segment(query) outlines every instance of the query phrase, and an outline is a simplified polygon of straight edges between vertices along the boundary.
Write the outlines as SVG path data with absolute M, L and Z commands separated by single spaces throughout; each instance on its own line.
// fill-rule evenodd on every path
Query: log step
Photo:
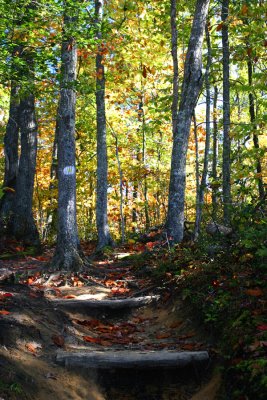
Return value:
M 98 369 L 119 368 L 127 369 L 130 368 L 140 368 L 177 367 L 179 368 L 209 361 L 209 355 L 207 351 L 168 351 L 164 350 L 160 351 L 94 351 L 88 351 L 70 352 L 59 350 L 56 356 L 56 362 L 67 367 L 77 367 Z
M 58 306 L 69 307 L 73 308 L 74 307 L 92 308 L 97 309 L 103 308 L 106 309 L 115 310 L 127 308 L 137 308 L 151 303 L 154 301 L 159 300 L 160 296 L 145 296 L 141 297 L 122 299 L 114 299 L 92 300 L 83 300 L 78 298 L 74 299 L 55 299 L 51 300 L 54 304 Z

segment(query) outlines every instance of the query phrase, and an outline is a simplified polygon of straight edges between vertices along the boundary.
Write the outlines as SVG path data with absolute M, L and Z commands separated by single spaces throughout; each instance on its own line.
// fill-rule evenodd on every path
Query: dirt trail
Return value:
M 209 361 L 197 362 L 187 362 L 183 368 L 171 367 L 149 368 L 139 368 L 140 364 L 124 369 L 123 364 L 115 369 L 101 364 L 99 368 L 85 368 L 88 360 L 80 366 L 71 368 L 72 361 L 68 361 L 69 368 L 57 364 L 57 354 L 75 354 L 83 352 L 87 354 L 135 354 L 173 354 L 181 351 L 187 354 L 204 354 L 209 348 L 202 333 L 188 317 L 188 313 L 175 288 L 171 283 L 153 280 L 132 265 L 130 259 L 123 258 L 125 254 L 121 254 L 111 260 L 99 260 L 87 271 L 80 275 L 67 277 L 57 274 L 47 283 L 47 277 L 34 273 L 32 278 L 27 278 L 28 285 L 13 283 L 2 283 L 0 287 L 0 296 L 2 315 L 0 315 L 0 399 L 27 399 L 41 400 L 51 398 L 58 400 L 107 400 L 111 399 L 124 400 L 138 399 L 143 400 L 191 399 L 194 393 L 201 391 L 209 376 Z M 146 299 L 143 304 L 136 304 L 136 298 Z M 29 269 L 34 267 L 24 263 L 20 268 Z M 210 392 L 209 400 L 213 398 Z

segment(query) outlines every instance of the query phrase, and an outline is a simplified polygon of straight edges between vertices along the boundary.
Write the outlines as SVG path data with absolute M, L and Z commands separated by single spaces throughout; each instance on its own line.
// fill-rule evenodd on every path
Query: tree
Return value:
M 223 62 L 223 164 L 222 168 L 223 172 L 223 208 L 224 224 L 229 226 L 230 222 L 230 216 L 231 194 L 231 151 L 230 128 L 230 69 L 229 46 L 228 27 L 229 5 L 229 0 L 223 0 L 222 3 L 221 18 L 222 16 L 222 40 Z
M 21 15 L 16 17 L 13 35 L 17 37 L 12 45 L 13 49 L 11 59 L 11 83 L 10 106 L 10 113 L 5 136 L 5 145 L 6 163 L 4 185 L 7 185 L 7 190 L 13 192 L 13 196 L 8 195 L 3 197 L 1 211 L 6 219 L 7 230 L 9 234 L 14 236 L 28 245 L 39 247 L 40 245 L 39 235 L 33 215 L 32 207 L 35 171 L 36 167 L 37 143 L 37 124 L 35 114 L 34 75 L 34 52 L 28 42 L 28 37 L 25 31 L 26 28 L 31 21 L 37 10 L 37 6 L 31 1 L 24 6 L 20 11 Z M 19 129 L 20 131 L 21 144 L 20 155 L 18 157 L 18 139 Z
M 32 209 L 32 205 L 34 185 L 34 180 L 36 163 L 37 145 L 37 125 L 35 113 L 35 101 L 33 93 L 26 93 L 21 96 L 20 109 L 19 108 L 20 118 L 21 148 L 21 152 L 19 160 L 19 166 L 15 189 L 15 196 L 12 210 L 11 227 L 12 234 L 18 239 L 23 240 L 24 243 L 29 245 L 39 247 L 40 245 L 39 235 L 33 215 Z M 27 58 L 28 63 L 31 61 Z
M 61 52 L 61 73 L 60 96 L 58 109 L 57 124 L 58 164 L 58 217 L 57 240 L 55 253 L 52 262 L 53 269 L 61 269 L 74 271 L 79 270 L 83 263 L 80 252 L 76 216 L 76 179 L 75 156 L 75 117 L 76 95 L 75 90 L 77 59 L 77 48 L 74 33 L 75 24 L 77 19 L 74 15 L 74 11 L 70 1 L 65 2 L 62 45 Z
M 102 31 L 103 7 L 103 0 L 95 0 L 95 21 L 98 43 L 98 48 L 96 58 L 96 96 L 97 118 L 97 193 L 96 212 L 96 216 L 98 239 L 98 245 L 97 247 L 99 250 L 106 246 L 113 244 L 109 230 L 107 211 L 107 196 L 108 182 L 107 178 L 108 172 L 107 149 L 106 134 L 106 122 L 105 99 L 105 72 L 103 62 Z
M 217 182 L 217 174 L 218 142 L 218 132 L 217 111 L 218 89 L 218 87 L 214 85 L 213 111 L 213 136 L 212 157 L 212 174 L 211 172 L 212 180 L 212 214 L 213 220 L 216 220 L 217 214 L 217 196 L 218 188 L 216 180 Z
M 171 0 L 171 9 L 170 7 L 171 13 L 171 49 L 173 64 L 173 85 L 172 108 L 172 122 L 173 136 L 175 135 L 177 127 L 177 122 L 178 102 L 178 91 L 179 81 L 178 83 L 179 75 L 179 70 L 177 50 L 178 44 L 177 42 L 178 38 L 176 18 L 177 16 L 177 0 Z
M 0 203 L 0 228 L 2 231 L 9 221 L 15 194 L 16 181 L 18 172 L 18 164 L 19 124 L 19 85 L 16 81 L 12 80 L 11 83 L 9 117 L 6 129 L 4 140 L 5 162 L 5 167 L 3 187 L 4 193 Z
M 211 96 L 210 89 L 210 70 L 212 61 L 211 52 L 211 44 L 209 30 L 207 23 L 206 26 L 206 31 L 207 53 L 208 51 L 207 58 L 206 71 L 205 75 L 206 93 L 206 136 L 205 149 L 203 170 L 198 192 L 197 196 L 196 213 L 195 229 L 194 234 L 194 239 L 197 240 L 199 235 L 202 217 L 202 211 L 204 204 L 204 198 L 205 190 L 207 186 L 208 166 L 208 161 L 210 146 L 210 136 L 211 132 L 210 121 Z
M 202 47 L 206 21 L 209 4 L 209 0 L 197 0 L 195 9 L 195 13 L 185 62 L 183 83 L 181 96 L 179 106 L 177 128 L 173 139 L 173 143 L 169 192 L 169 196 L 167 220 L 167 228 L 169 235 L 173 238 L 174 242 L 181 242 L 183 238 L 184 224 L 184 210 L 185 188 L 186 156 L 187 152 L 189 135 L 192 117 L 202 84 Z

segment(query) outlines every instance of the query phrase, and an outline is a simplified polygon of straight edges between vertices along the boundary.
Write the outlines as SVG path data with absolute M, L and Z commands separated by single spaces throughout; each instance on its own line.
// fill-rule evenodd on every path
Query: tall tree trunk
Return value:
M 9 116 L 4 139 L 5 163 L 5 169 L 3 186 L 4 192 L 0 202 L 0 231 L 4 231 L 10 218 L 10 214 L 15 196 L 15 190 L 18 171 L 18 150 L 19 128 L 19 85 L 16 81 L 12 80 L 11 85 L 10 99 Z
M 218 149 L 217 151 L 218 141 L 218 133 L 217 112 L 218 88 L 217 85 L 214 88 L 213 110 L 213 142 L 212 163 L 212 178 L 213 182 L 212 193 L 212 217 L 214 221 L 216 221 L 217 215 L 217 194 L 218 188 L 216 183 L 217 179 L 217 157 Z
M 34 218 L 33 217 L 32 207 L 34 184 L 34 179 L 36 167 L 37 145 L 37 136 L 38 130 L 35 113 L 35 101 L 33 93 L 25 92 L 21 98 L 19 110 L 19 114 L 21 139 L 21 150 L 18 173 L 15 190 L 15 197 L 13 205 L 13 212 L 11 226 L 12 233 L 17 239 L 22 240 L 26 244 L 38 247 L 40 246 L 39 236 Z M 32 66 L 32 59 L 25 57 L 28 64 Z
M 169 189 L 169 200 L 168 204 L 167 227 L 168 233 L 176 243 L 181 242 L 183 238 L 184 224 L 184 207 L 185 191 L 186 159 L 190 129 L 192 116 L 199 94 L 202 84 L 202 47 L 206 21 L 208 10 L 209 0 L 197 0 L 196 5 L 194 19 L 191 32 L 185 64 L 184 77 L 178 114 L 177 129 L 174 136 L 173 141 L 170 182 Z
M 223 174 L 223 208 L 224 224 L 229 226 L 231 217 L 230 209 L 231 203 L 231 185 L 230 181 L 231 175 L 231 152 L 230 129 L 230 83 L 229 79 L 230 75 L 229 60 L 229 48 L 228 27 L 229 5 L 229 0 L 222 0 L 222 13 L 221 13 L 223 25 L 222 28 L 222 39 L 223 61 L 223 168 L 222 166 Z
M 173 63 L 173 86 L 172 109 L 172 131 L 174 136 L 177 129 L 177 123 L 178 103 L 178 98 L 179 76 L 177 46 L 178 48 L 177 41 L 178 39 L 176 18 L 177 14 L 177 0 L 171 0 L 171 51 Z
M 60 97 L 58 111 L 58 222 L 57 241 L 55 253 L 52 262 L 53 269 L 61 269 L 73 271 L 79 270 L 83 263 L 79 251 L 79 242 L 76 217 L 76 180 L 75 157 L 75 118 L 76 96 L 74 84 L 76 79 L 77 51 L 75 39 L 69 33 L 74 27 L 76 19 L 73 15 L 73 9 L 70 2 L 66 2 L 63 32 L 63 39 L 61 53 L 61 78 Z
M 211 100 L 210 85 L 210 71 L 212 59 L 211 52 L 211 47 L 210 36 L 209 31 L 207 23 L 205 29 L 206 33 L 207 51 L 208 51 L 207 58 L 206 72 L 205 76 L 206 94 L 206 132 L 205 151 L 204 158 L 203 169 L 200 186 L 199 187 L 199 192 L 198 201 L 196 207 L 196 217 L 194 235 L 194 240 L 197 240 L 199 235 L 202 217 L 202 213 L 204 204 L 204 200 L 205 190 L 207 186 L 208 166 L 208 160 L 210 148 L 210 107 Z
M 103 17 L 103 0 L 95 0 L 95 14 L 96 18 L 95 21 L 97 33 L 97 37 L 99 41 L 98 50 L 96 57 L 96 96 L 97 118 L 97 192 L 96 213 L 96 217 L 98 237 L 98 244 L 97 246 L 98 250 L 113 244 L 110 234 L 108 223 L 107 206 L 108 173 L 107 147 L 106 138 L 106 122 L 105 99 L 105 73 L 104 68 L 101 42 L 102 36 L 102 30 L 101 26 Z
M 252 124 L 253 130 L 253 139 L 254 147 L 257 151 L 260 148 L 259 143 L 258 135 L 256 134 L 257 130 L 256 116 L 255 107 L 255 101 L 254 96 L 252 90 L 249 94 L 249 107 L 250 119 Z M 262 169 L 260 159 L 258 155 L 257 156 L 256 167 L 258 176 L 257 181 L 258 179 L 258 187 L 259 195 L 260 199 L 264 199 L 265 194 L 263 181 L 262 176 Z M 251 89 L 252 89 L 253 79 L 253 70 L 252 63 L 251 59 L 250 59 L 247 64 L 248 68 L 248 81 Z

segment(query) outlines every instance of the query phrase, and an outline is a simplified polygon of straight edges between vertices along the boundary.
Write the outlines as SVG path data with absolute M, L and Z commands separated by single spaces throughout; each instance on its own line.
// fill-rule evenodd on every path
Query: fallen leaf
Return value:
M 74 295 L 67 295 L 62 298 L 68 299 L 72 299 L 77 297 Z
M 194 350 L 196 346 L 195 343 L 185 343 L 187 344 L 183 344 L 182 347 L 183 350 L 187 350 L 189 351 Z
M 168 338 L 172 335 L 169 333 L 164 333 L 160 334 L 157 334 L 156 337 L 158 339 L 163 339 Z
M 75 324 L 76 323 L 80 325 L 85 326 L 92 328 L 94 328 L 101 325 L 101 322 L 100 321 L 95 319 L 89 320 L 82 320 L 74 319 L 72 320 Z
M 245 292 L 247 295 L 252 296 L 258 297 L 263 295 L 263 291 L 259 288 L 254 288 L 256 289 L 247 289 Z
M 65 340 L 63 336 L 61 335 L 54 335 L 51 337 L 55 345 L 57 345 L 59 347 L 63 347 L 65 343 Z
M 83 336 L 83 340 L 87 342 L 101 344 L 101 339 L 95 337 L 87 336 Z
M 0 310 L 0 315 L 6 315 L 10 314 L 10 312 L 5 310 Z
M 267 331 L 267 324 L 261 324 L 263 325 L 258 325 L 257 328 L 257 330 L 263 331 Z
M 38 349 L 42 348 L 42 346 L 40 344 L 36 343 L 29 343 L 25 344 L 26 349 L 33 353 L 36 353 Z
M 182 336 L 179 336 L 180 341 L 181 340 L 190 338 L 196 335 L 197 334 L 193 331 L 190 332 Z
M 181 321 L 176 321 L 170 324 L 170 328 L 173 329 L 177 328 L 184 322 L 180 320 Z
M 116 286 L 116 282 L 113 280 L 107 279 L 109 280 L 104 281 L 105 286 L 109 287 L 112 286 Z
M 123 288 L 112 288 L 111 290 L 112 294 L 124 294 L 129 292 L 130 290 L 131 289 Z

